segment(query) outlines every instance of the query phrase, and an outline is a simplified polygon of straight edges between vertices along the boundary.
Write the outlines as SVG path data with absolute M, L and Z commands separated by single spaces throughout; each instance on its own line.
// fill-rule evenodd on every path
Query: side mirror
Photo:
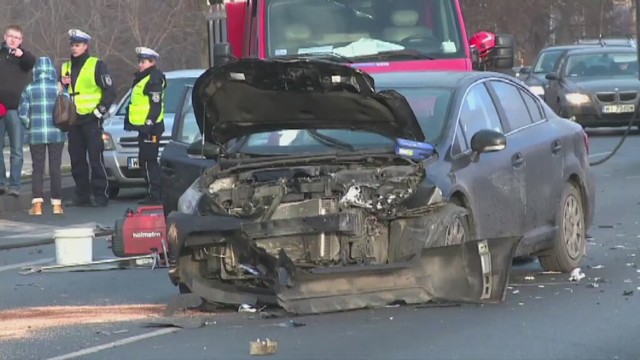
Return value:
M 199 140 L 189 145 L 187 152 L 188 156 L 196 158 L 215 159 L 222 153 L 221 148 L 217 145 L 210 143 L 206 142 L 202 143 L 202 140 Z
M 218 43 L 213 45 L 214 59 L 214 66 L 223 64 L 231 61 L 235 59 L 232 54 L 231 44 L 226 42 Z
M 115 115 L 115 114 L 117 110 L 117 106 L 116 104 L 112 104 L 103 118 L 106 119 Z
M 498 69 L 510 69 L 514 67 L 515 59 L 515 44 L 514 35 L 508 35 L 504 34 L 502 35 L 496 35 L 495 46 L 489 55 L 489 59 L 492 64 L 491 68 L 492 67 Z
M 532 68 L 529 66 L 524 66 L 520 68 L 519 73 L 522 75 L 527 75 L 531 73 Z
M 549 80 L 559 80 L 559 75 L 556 73 L 547 73 L 545 76 L 546 79 Z
M 505 135 L 501 133 L 494 130 L 488 129 L 484 129 L 479 131 L 474 134 L 471 140 L 471 148 L 476 155 L 482 153 L 496 152 L 505 149 L 507 141 Z
M 473 69 L 479 69 L 480 65 L 480 59 L 478 51 L 476 47 L 474 46 L 473 45 L 470 49 L 471 54 L 472 66 Z

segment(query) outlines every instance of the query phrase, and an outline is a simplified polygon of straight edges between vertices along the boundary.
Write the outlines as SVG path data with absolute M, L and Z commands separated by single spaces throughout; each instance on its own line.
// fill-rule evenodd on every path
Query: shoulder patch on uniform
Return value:
M 101 76 L 103 84 L 106 86 L 112 86 L 112 79 L 110 75 L 103 75 Z
M 154 103 L 158 103 L 160 100 L 160 92 L 151 92 L 152 97 L 151 98 Z

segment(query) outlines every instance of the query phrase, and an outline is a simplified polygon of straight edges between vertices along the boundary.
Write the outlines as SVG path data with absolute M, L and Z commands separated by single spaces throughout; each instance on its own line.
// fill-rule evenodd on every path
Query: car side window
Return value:
M 511 132 L 533 123 L 526 105 L 518 88 L 514 85 L 501 81 L 491 81 L 491 84 L 496 93 L 499 100 L 500 104 L 504 111 L 506 118 L 506 122 L 509 126 Z
M 491 129 L 496 131 L 503 132 L 502 126 L 499 116 L 492 99 L 486 87 L 482 82 L 471 87 L 462 103 L 460 112 L 459 123 L 464 133 L 466 141 L 466 146 L 470 148 L 470 141 L 474 134 L 480 130 L 487 129 Z
M 458 124 L 455 133 L 455 138 L 452 145 L 451 152 L 452 156 L 453 156 L 464 153 L 468 150 L 468 148 L 462 128 L 459 122 Z
M 200 131 L 198 125 L 196 121 L 195 115 L 191 101 L 191 90 L 187 92 L 185 99 L 185 104 L 183 105 L 182 112 L 180 118 L 180 122 L 176 136 L 174 140 L 183 143 L 190 144 L 201 139 Z
M 521 89 L 520 88 L 520 92 L 524 100 L 532 120 L 535 123 L 544 120 L 544 116 L 542 112 L 538 101 L 529 94 Z

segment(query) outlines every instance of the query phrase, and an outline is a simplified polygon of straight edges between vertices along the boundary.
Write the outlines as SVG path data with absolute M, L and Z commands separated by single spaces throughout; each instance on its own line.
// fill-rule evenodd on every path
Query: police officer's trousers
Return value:
M 139 151 L 139 158 L 140 166 L 145 172 L 145 179 L 147 186 L 148 195 L 151 199 L 159 201 L 161 200 L 161 179 L 160 168 L 158 163 L 159 141 L 160 136 L 155 136 L 144 134 L 140 134 L 138 137 Z
M 69 129 L 68 136 L 68 148 L 72 169 L 72 173 L 76 186 L 76 200 L 81 203 L 88 203 L 90 199 L 90 195 L 93 194 L 96 202 L 102 204 L 108 203 L 108 186 L 106 170 L 104 164 L 103 152 L 104 146 L 102 138 L 102 128 L 99 120 L 90 114 L 87 119 L 79 118 L 77 124 Z M 89 161 L 87 163 L 87 154 Z

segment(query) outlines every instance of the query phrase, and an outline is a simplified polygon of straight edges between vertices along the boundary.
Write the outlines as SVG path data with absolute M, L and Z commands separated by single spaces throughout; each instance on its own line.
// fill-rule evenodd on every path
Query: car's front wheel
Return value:
M 539 257 L 540 263 L 543 268 L 548 271 L 559 271 L 567 273 L 570 272 L 579 266 L 586 252 L 586 243 L 585 220 L 583 201 L 580 190 L 573 183 L 568 183 L 564 188 L 556 215 L 556 224 L 558 228 L 554 242 L 554 247 L 544 254 Z

